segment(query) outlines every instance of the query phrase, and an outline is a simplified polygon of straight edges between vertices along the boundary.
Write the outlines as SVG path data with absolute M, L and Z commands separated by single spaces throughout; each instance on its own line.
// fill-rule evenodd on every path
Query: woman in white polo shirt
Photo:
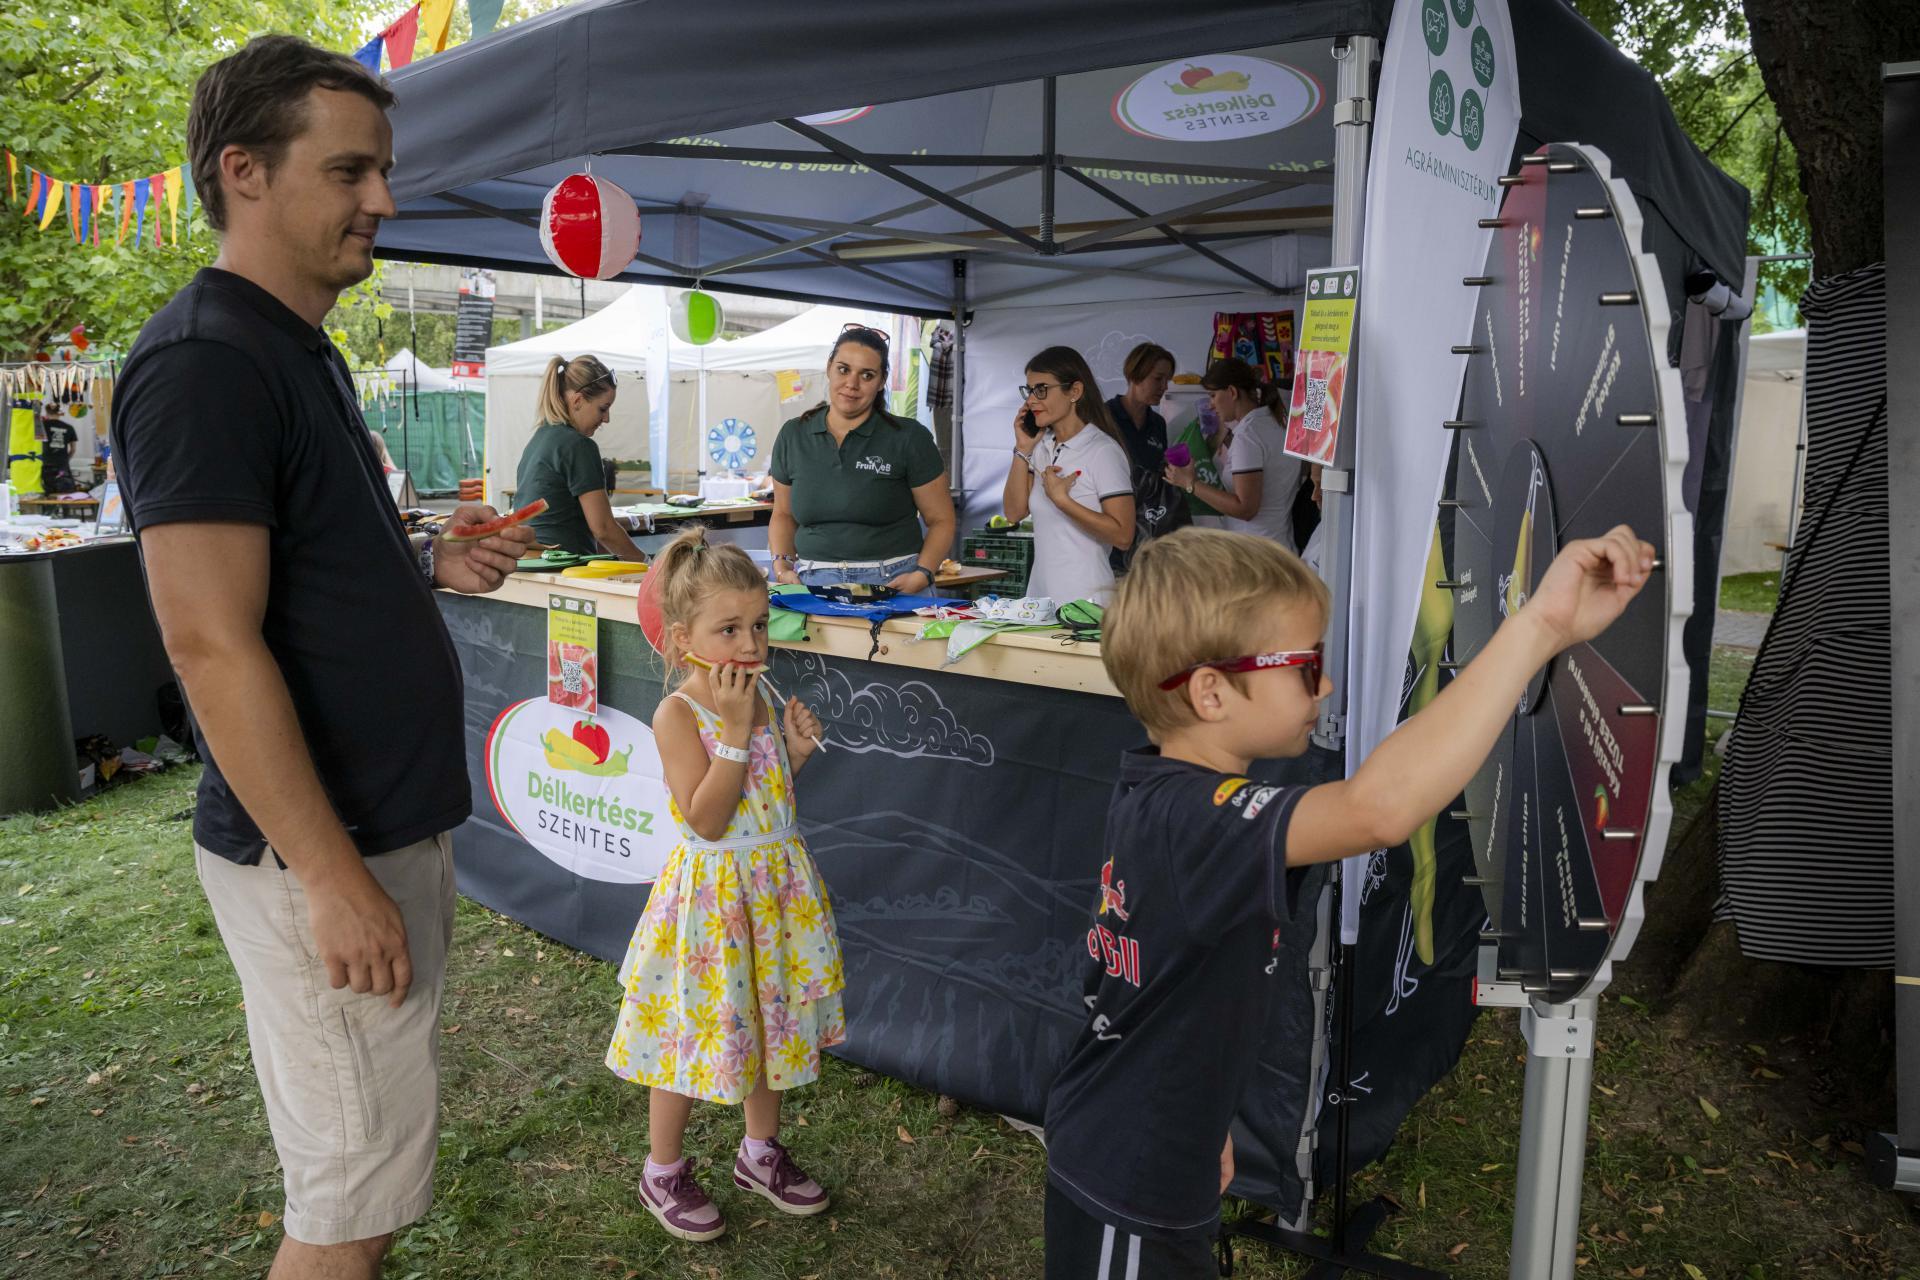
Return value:
M 1284 452 L 1285 430 L 1273 411 L 1279 405 L 1281 389 L 1259 380 L 1250 364 L 1235 357 L 1212 362 L 1201 381 L 1230 441 L 1219 457 L 1220 470 L 1231 489 L 1222 489 L 1196 480 L 1194 464 L 1166 468 L 1166 479 L 1234 521 L 1233 529 L 1272 540 L 1290 550 L 1297 550 L 1293 533 L 1292 512 L 1304 464 Z
M 1134 537 L 1135 505 L 1128 455 L 1084 358 L 1073 348 L 1058 346 L 1041 351 L 1026 366 L 1027 382 L 1021 389 L 1025 402 L 1015 419 L 1013 457 L 1003 496 L 1005 516 L 1016 523 L 1032 514 L 1035 540 L 1033 570 L 1026 592 L 1064 604 L 1080 598 L 1105 603 L 1114 582 L 1108 551 L 1130 547 Z

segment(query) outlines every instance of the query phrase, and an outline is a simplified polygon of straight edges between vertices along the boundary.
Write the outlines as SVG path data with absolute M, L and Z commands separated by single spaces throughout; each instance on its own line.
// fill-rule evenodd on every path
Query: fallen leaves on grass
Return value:
M 896 1127 L 897 1138 L 901 1143 L 910 1145 L 914 1144 L 915 1140 L 907 1128 L 903 1124 Z
M 1707 1097 L 1701 1096 L 1698 1100 L 1700 1107 L 1710 1121 L 1717 1122 L 1721 1119 L 1721 1112 Z

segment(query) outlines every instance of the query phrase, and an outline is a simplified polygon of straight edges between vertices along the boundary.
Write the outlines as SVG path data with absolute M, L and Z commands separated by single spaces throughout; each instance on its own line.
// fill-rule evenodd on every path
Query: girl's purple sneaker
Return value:
M 683 1240 L 698 1242 L 710 1241 L 725 1233 L 726 1227 L 719 1210 L 693 1177 L 689 1162 L 683 1160 L 676 1171 L 667 1173 L 644 1169 L 640 1184 L 640 1197 L 650 1213 L 668 1233 Z
M 829 1197 L 822 1187 L 798 1166 L 784 1146 L 774 1139 L 764 1154 L 754 1158 L 744 1140 L 738 1152 L 733 1177 L 735 1184 L 741 1188 L 759 1194 L 782 1212 L 796 1216 L 810 1216 L 824 1211 L 829 1205 Z

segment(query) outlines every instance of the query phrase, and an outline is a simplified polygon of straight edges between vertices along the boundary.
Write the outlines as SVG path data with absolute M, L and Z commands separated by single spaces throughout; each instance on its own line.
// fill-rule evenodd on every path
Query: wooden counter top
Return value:
M 1087 642 L 1065 642 L 1044 631 L 1004 634 L 984 643 L 946 671 L 954 674 L 1118 696 L 1100 659 L 1100 645 Z M 603 600 L 602 615 L 616 622 L 632 624 L 640 580 L 568 579 L 556 573 L 519 573 L 511 574 L 500 590 L 482 599 L 544 609 L 551 593 Z M 870 624 L 861 618 L 808 616 L 808 639 L 803 642 L 774 642 L 776 647 L 867 661 L 872 644 Z M 870 659 L 876 663 L 938 671 L 946 652 L 944 641 L 914 639 L 924 619 L 896 618 L 882 624 L 880 650 Z

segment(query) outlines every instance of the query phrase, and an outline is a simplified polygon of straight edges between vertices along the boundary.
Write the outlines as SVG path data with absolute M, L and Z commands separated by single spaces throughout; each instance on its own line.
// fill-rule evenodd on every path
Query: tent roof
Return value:
M 818 8 L 779 0 L 582 0 L 394 73 L 395 193 L 402 210 L 380 232 L 383 257 L 549 270 L 536 235 L 540 205 L 549 186 L 587 165 L 633 194 L 643 214 L 641 255 L 621 278 L 846 302 L 893 311 L 947 314 L 954 304 L 956 259 L 965 257 L 970 307 L 1138 296 L 1144 283 L 1163 296 L 1292 289 L 1325 254 L 1299 251 L 1294 235 L 1331 226 L 1335 36 L 1385 33 L 1391 0 L 1209 0 L 1203 6 L 1132 0 L 975 0 L 941 9 L 916 0 L 846 0 L 825 20 Z M 1692 148 L 1651 79 L 1558 0 L 1515 0 L 1513 11 L 1523 107 L 1522 141 L 1575 140 L 1599 144 L 1643 201 L 1724 278 L 1740 279 L 1746 194 Z
M 388 360 L 384 367 L 390 373 L 409 377 L 417 390 L 423 392 L 464 390 L 463 381 L 454 379 L 448 370 L 435 368 L 420 361 L 411 349 L 403 348 Z
M 630 290 L 603 309 L 565 327 L 487 350 L 488 374 L 540 373 L 553 356 L 593 353 L 619 373 L 644 373 L 647 354 L 644 285 Z M 746 371 L 818 368 L 824 361 L 830 344 L 846 322 L 856 321 L 886 330 L 887 316 L 821 305 L 766 330 L 739 338 L 715 342 L 706 347 L 705 367 L 710 371 Z M 677 372 L 701 367 L 701 348 L 669 335 L 670 367 Z

